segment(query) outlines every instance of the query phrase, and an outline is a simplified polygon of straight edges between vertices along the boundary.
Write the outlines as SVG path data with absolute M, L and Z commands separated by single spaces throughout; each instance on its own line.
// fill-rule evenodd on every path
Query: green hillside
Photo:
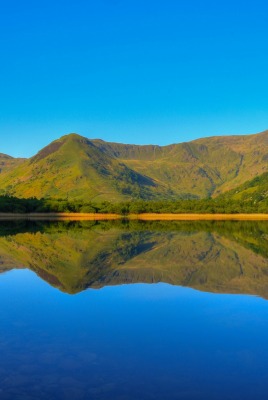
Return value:
M 247 181 L 241 185 L 234 189 L 223 194 L 220 198 L 227 200 L 235 200 L 242 201 L 246 203 L 250 203 L 257 204 L 255 203 L 263 204 L 264 207 L 268 205 L 268 171 L 258 176 L 251 180 Z
M 254 135 L 215 137 L 200 139 L 187 143 L 159 146 L 150 145 L 146 146 L 130 145 L 115 143 L 108 143 L 101 140 L 90 140 L 75 134 L 66 135 L 50 144 L 33 157 L 23 161 L 14 159 L 10 161 L 6 160 L 0 176 L 0 196 L 5 194 L 21 197 L 47 197 L 77 199 L 100 202 L 106 200 L 113 202 L 135 199 L 166 199 L 215 197 L 224 192 L 234 189 L 250 179 L 262 174 L 268 171 L 268 131 Z

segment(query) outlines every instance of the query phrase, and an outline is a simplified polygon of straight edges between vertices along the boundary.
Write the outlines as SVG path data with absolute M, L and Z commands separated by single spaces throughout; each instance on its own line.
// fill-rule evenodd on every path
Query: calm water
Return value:
M 268 223 L 255 222 L 145 223 L 93 222 L 73 223 L 1 223 L 0 226 L 0 399 L 131 399 L 266 399 L 268 374 Z

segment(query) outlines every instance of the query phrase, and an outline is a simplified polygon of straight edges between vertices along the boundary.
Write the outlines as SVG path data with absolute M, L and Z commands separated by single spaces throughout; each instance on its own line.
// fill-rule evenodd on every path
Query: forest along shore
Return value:
M 119 214 L 91 213 L 0 213 L 0 220 L 24 219 L 37 220 L 116 220 L 120 219 L 139 220 L 182 220 L 180 221 L 189 220 L 243 220 L 247 221 L 252 220 L 268 220 L 268 214 L 256 214 L 258 213 L 250 214 L 241 213 L 233 214 L 208 214 L 202 213 L 190 214 L 184 213 L 186 214 L 151 213 L 133 214 L 123 215 Z

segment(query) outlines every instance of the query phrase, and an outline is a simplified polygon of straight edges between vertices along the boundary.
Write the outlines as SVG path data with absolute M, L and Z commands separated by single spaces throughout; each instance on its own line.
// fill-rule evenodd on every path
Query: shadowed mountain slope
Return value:
M 134 198 L 148 199 L 201 198 L 214 196 L 237 187 L 250 179 L 262 174 L 268 171 L 268 131 L 262 133 L 254 135 L 215 137 L 200 139 L 187 143 L 159 146 L 150 145 L 146 146 L 130 145 L 115 143 L 108 143 L 101 140 L 90 140 L 75 134 L 66 135 L 50 144 L 33 157 L 19 165 L 5 171 L 0 176 L 0 193 L 23 197 L 65 197 L 97 201 L 107 200 L 112 201 L 128 200 Z

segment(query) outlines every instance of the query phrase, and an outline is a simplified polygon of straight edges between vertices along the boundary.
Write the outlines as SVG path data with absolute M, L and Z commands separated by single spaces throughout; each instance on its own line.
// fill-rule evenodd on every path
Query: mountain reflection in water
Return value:
M 16 221 L 0 223 L 0 273 L 16 268 L 28 268 L 50 284 L 64 292 L 74 294 L 89 288 L 99 288 L 110 285 L 118 285 L 132 283 L 152 283 L 163 282 L 175 285 L 185 286 L 208 292 L 252 294 L 268 298 L 268 223 L 239 221 L 173 222 L 104 221 L 100 222 L 43 222 Z

